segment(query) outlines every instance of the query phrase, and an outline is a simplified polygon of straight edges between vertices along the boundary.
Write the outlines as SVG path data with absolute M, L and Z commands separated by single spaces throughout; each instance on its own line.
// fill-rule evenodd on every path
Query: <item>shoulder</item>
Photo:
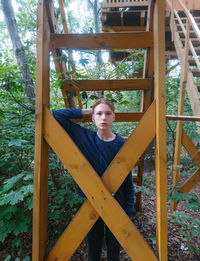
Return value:
M 126 141 L 124 138 L 117 134 L 115 134 L 116 136 L 115 141 L 118 143 L 124 144 Z

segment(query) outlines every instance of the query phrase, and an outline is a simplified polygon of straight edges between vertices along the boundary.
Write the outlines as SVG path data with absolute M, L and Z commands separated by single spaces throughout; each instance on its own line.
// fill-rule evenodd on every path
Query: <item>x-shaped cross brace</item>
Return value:
M 198 168 L 191 176 L 182 186 L 179 191 L 181 193 L 186 193 L 190 191 L 199 181 L 200 183 L 200 153 L 192 142 L 191 140 L 184 131 L 183 129 L 182 132 L 182 144 L 185 148 L 188 153 L 193 160 L 195 164 L 196 164 Z
M 100 178 L 82 154 L 69 136 L 61 126 L 55 120 L 49 110 L 45 107 L 44 114 L 44 138 L 52 148 L 65 165 L 76 182 L 88 198 L 82 206 L 50 253 L 47 260 L 61 261 L 68 260 L 85 237 L 100 215 L 122 246 L 133 260 L 157 260 L 153 252 L 139 232 L 118 203 L 111 195 L 109 191 L 109 185 L 106 173 Z M 109 177 L 114 192 L 116 192 L 139 158 L 155 136 L 155 103 L 153 103 L 143 117 L 135 130 L 113 160 L 108 169 Z

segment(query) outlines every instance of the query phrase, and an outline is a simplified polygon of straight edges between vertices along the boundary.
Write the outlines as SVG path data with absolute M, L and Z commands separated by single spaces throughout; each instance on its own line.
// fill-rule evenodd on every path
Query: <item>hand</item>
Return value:
M 85 118 L 90 118 L 92 114 L 92 109 L 82 109 L 82 117 Z

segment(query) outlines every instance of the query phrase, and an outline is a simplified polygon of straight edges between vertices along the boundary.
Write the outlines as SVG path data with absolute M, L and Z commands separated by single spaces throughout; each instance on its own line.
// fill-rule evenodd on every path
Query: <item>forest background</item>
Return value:
M 37 16 L 37 0 L 1 0 L 0 19 L 0 114 L 1 121 L 0 130 L 0 248 L 0 260 L 22 260 L 26 261 L 31 260 L 32 203 L 33 191 L 34 138 L 35 106 L 36 38 Z M 69 52 L 65 50 L 62 58 L 67 62 L 69 67 L 68 76 L 70 80 L 74 73 L 72 68 L 76 68 L 76 77 L 84 79 L 123 79 L 137 76 L 143 67 L 144 55 L 142 50 L 131 51 L 129 57 L 117 63 L 110 63 L 108 51 L 72 51 L 73 61 L 69 60 Z M 48 209 L 49 225 L 52 235 L 59 236 L 78 209 L 82 203 L 82 199 L 77 196 L 76 187 L 71 177 L 55 154 L 51 150 L 49 169 L 49 204 Z M 176 200 L 183 201 L 189 210 L 187 213 L 180 210 L 175 213 L 171 221 L 179 227 L 179 236 L 174 236 L 174 241 L 181 246 L 198 257 L 199 252 L 197 243 L 200 237 L 198 229 L 200 221 L 192 216 L 188 212 L 199 213 L 199 205 L 198 196 L 194 193 L 187 193 L 183 195 L 176 193 Z M 69 0 L 65 2 L 69 33 L 90 33 L 101 32 L 100 14 L 102 1 L 94 0 Z M 140 92 L 123 91 L 107 92 L 81 92 L 79 96 L 85 108 L 90 107 L 95 98 L 104 96 L 113 100 L 118 112 L 139 111 L 140 97 Z M 166 65 L 166 114 L 177 115 L 180 72 L 178 60 L 170 60 Z M 50 109 L 53 110 L 65 107 L 61 93 L 62 82 L 60 75 L 56 74 L 52 54 L 51 56 L 50 69 L 51 73 L 50 82 Z M 167 121 L 167 147 L 168 169 L 171 176 L 173 166 L 173 162 L 176 126 L 176 121 Z M 182 150 L 181 174 L 185 177 L 189 176 L 196 168 L 184 150 Z M 127 137 L 135 127 L 136 123 L 129 123 L 125 124 L 115 123 L 113 129 L 121 135 Z M 188 122 L 183 124 L 186 131 L 196 145 L 200 146 L 195 123 Z M 136 189 L 147 195 L 153 193 L 153 181 L 146 177 L 142 187 Z M 190 104 L 186 94 L 184 115 L 192 115 Z M 146 162 L 154 162 L 153 144 L 150 152 L 146 156 Z M 57 1 L 54 1 L 61 32 L 63 31 Z M 168 193 L 170 201 L 172 187 L 169 183 Z M 155 242 L 154 230 L 150 239 Z M 187 244 L 194 235 L 196 240 Z M 9 25 L 9 16 L 13 22 Z M 52 246 L 52 242 L 49 242 L 48 247 Z M 91 124 L 87 125 L 92 128 Z

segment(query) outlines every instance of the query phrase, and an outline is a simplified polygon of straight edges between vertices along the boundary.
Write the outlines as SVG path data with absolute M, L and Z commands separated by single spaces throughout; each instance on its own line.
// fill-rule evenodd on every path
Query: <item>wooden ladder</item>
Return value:
M 196 117 L 200 115 L 200 97 L 198 83 L 200 79 L 200 61 L 199 57 L 200 51 L 200 32 L 199 27 L 200 23 L 200 11 L 195 10 L 191 12 L 187 9 L 182 0 L 177 0 L 182 7 L 182 11 L 177 11 L 174 7 L 172 1 L 166 0 L 171 10 L 171 27 L 174 43 L 179 61 L 181 66 L 181 75 L 179 96 L 178 115 L 183 115 L 184 111 L 184 107 L 185 89 L 187 92 L 193 113 Z M 180 173 L 181 146 L 182 144 L 198 168 L 185 183 L 181 185 L 178 191 L 181 193 L 188 193 L 200 180 L 200 153 L 183 129 L 182 125 L 182 121 L 177 121 L 175 151 L 173 173 L 173 179 L 174 193 L 177 187 Z M 171 209 L 172 211 L 176 210 L 178 202 L 172 200 Z M 199 122 L 197 122 L 197 130 L 200 135 L 200 129 Z
M 149 1 L 149 21 L 148 28 L 153 29 L 142 32 L 134 32 L 90 34 L 60 34 L 58 28 L 54 13 L 54 8 L 51 0 L 39 0 L 38 5 L 37 54 L 36 89 L 37 87 L 36 104 L 35 157 L 33 215 L 33 261 L 39 261 L 44 260 L 46 243 L 47 221 L 48 159 L 48 151 L 49 145 L 68 169 L 73 178 L 87 197 L 87 199 L 48 255 L 47 260 L 55 260 L 59 261 L 68 260 L 80 244 L 100 215 L 132 260 L 157 260 L 157 258 L 142 236 L 112 196 L 107 183 L 106 172 L 100 179 L 88 162 L 78 149 L 69 136 L 56 121 L 49 110 L 49 57 L 50 49 L 57 58 L 62 55 L 61 48 L 74 49 L 131 49 L 142 48 L 146 49 L 144 74 L 144 78 L 138 79 L 116 80 L 76 80 L 79 91 L 85 90 L 89 91 L 96 90 L 143 90 L 141 111 L 136 113 L 119 113 L 115 116 L 117 121 L 139 121 L 138 125 L 120 151 L 109 166 L 110 182 L 115 193 L 128 174 L 142 156 L 153 139 L 156 138 L 156 201 L 157 223 L 157 245 L 159 260 L 167 261 L 167 200 L 166 155 L 165 112 L 165 80 L 164 33 L 165 29 L 164 19 L 165 6 L 163 0 Z M 62 90 L 66 106 L 69 107 L 71 101 L 65 98 L 67 93 L 76 90 L 72 80 L 64 81 Z M 61 73 L 64 78 L 67 70 L 66 65 L 56 59 L 56 70 Z M 150 106 L 153 70 L 155 78 L 154 82 L 155 94 L 154 100 Z M 62 0 L 58 1 L 62 4 Z

